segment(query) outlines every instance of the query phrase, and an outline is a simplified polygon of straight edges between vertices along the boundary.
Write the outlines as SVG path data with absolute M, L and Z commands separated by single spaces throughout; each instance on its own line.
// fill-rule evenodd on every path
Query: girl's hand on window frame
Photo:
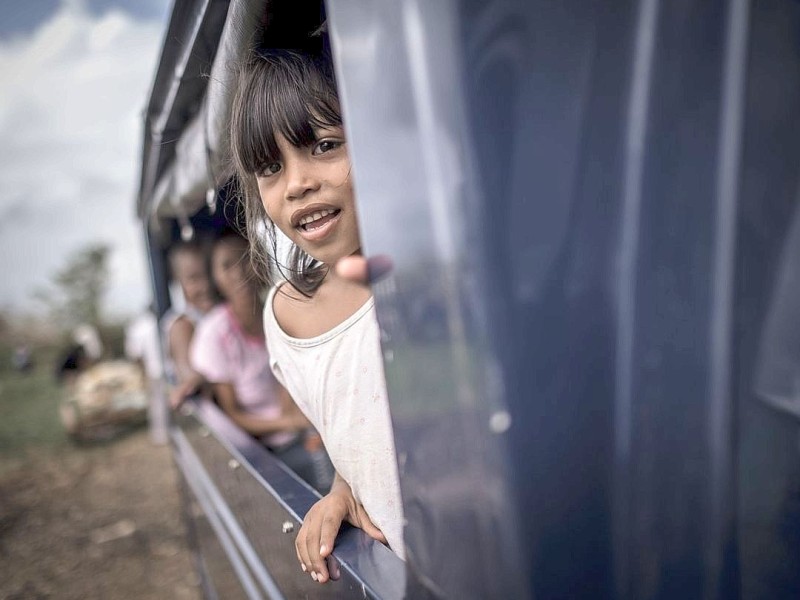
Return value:
M 310 508 L 295 541 L 297 556 L 303 571 L 309 573 L 312 578 L 319 583 L 324 583 L 331 579 L 336 580 L 340 577 L 339 567 L 332 554 L 336 536 L 343 520 L 361 529 L 372 538 L 383 543 L 387 543 L 385 536 L 371 520 L 361 504 L 356 501 L 349 486 L 337 473 L 330 492 Z

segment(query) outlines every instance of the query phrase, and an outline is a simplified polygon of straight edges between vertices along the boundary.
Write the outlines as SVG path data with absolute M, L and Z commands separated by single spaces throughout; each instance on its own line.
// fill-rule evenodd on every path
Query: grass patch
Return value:
M 68 440 L 59 419 L 58 408 L 61 391 L 53 376 L 53 367 L 56 353 L 54 349 L 45 348 L 34 351 L 35 366 L 29 373 L 19 373 L 9 367 L 9 351 L 0 352 L 2 363 L 0 371 L 0 456 L 4 459 L 20 458 L 30 452 L 45 450 L 56 450 L 67 444 Z

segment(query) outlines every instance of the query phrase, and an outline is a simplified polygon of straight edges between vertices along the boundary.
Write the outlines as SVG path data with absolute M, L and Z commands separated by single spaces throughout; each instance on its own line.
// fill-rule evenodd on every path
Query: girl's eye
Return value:
M 340 147 L 343 143 L 342 141 L 334 140 L 322 140 L 317 143 L 313 150 L 313 155 L 320 155 L 331 151 L 336 149 Z
M 257 176 L 262 178 L 269 177 L 277 173 L 281 170 L 281 166 L 279 162 L 274 162 L 266 165 L 257 174 Z

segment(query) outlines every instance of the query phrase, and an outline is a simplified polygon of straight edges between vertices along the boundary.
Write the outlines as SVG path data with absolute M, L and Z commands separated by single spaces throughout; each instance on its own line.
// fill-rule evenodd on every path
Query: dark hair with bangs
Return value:
M 304 295 L 312 295 L 327 274 L 327 267 L 293 244 L 285 265 L 278 259 L 278 245 L 275 227 L 263 208 L 255 175 L 281 156 L 275 139 L 278 133 L 296 147 L 308 147 L 316 141 L 315 129 L 341 126 L 342 122 L 333 69 L 330 59 L 326 54 L 314 55 L 292 50 L 253 51 L 241 69 L 231 115 L 231 149 L 244 209 L 247 234 L 251 248 L 251 258 L 255 272 L 271 287 L 279 274 Z

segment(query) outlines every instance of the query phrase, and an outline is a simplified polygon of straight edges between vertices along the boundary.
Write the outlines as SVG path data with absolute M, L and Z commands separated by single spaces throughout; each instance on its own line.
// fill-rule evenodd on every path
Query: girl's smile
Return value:
M 320 241 L 330 234 L 335 228 L 340 218 L 342 211 L 332 206 L 323 204 L 314 204 L 294 212 L 291 221 L 295 228 L 304 239 L 311 241 Z

